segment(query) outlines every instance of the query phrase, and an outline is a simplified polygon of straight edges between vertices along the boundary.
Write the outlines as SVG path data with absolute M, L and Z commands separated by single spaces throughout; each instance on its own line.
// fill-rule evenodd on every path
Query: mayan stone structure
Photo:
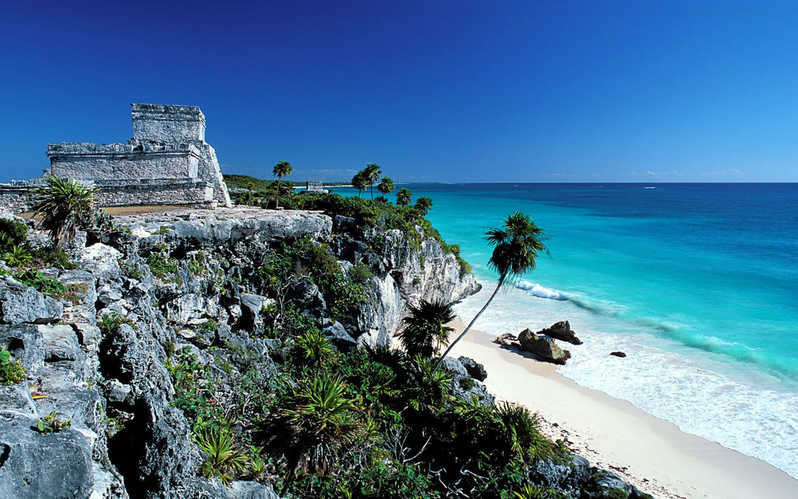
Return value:
M 61 143 L 48 145 L 47 154 L 50 160 L 50 167 L 46 174 L 75 179 L 93 185 L 98 190 L 97 203 L 102 206 L 179 204 L 206 207 L 231 205 L 230 198 L 222 176 L 214 148 L 205 141 L 205 117 L 199 107 L 144 104 L 133 103 L 132 109 L 133 138 L 123 144 Z M 0 204 L 16 212 L 25 208 L 29 189 L 42 182 L 42 178 L 29 181 L 0 186 Z

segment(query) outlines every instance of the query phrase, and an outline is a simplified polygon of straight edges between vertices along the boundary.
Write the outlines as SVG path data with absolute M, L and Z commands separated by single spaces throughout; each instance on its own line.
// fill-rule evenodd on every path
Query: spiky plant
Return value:
M 487 265 L 499 274 L 497 286 L 485 304 L 461 333 L 449 346 L 437 363 L 436 368 L 449 352 L 468 332 L 508 279 L 518 278 L 526 272 L 534 270 L 538 254 L 545 250 L 543 230 L 536 225 L 527 214 L 516 212 L 506 218 L 501 228 L 490 229 L 486 233 L 487 242 L 495 248 Z
M 290 485 L 300 462 L 305 462 L 304 467 L 325 473 L 338 457 L 341 450 L 353 444 L 360 432 L 361 427 L 356 418 L 356 414 L 359 410 L 354 401 L 346 396 L 345 389 L 346 385 L 339 376 L 324 373 L 319 376 L 306 379 L 300 382 L 295 393 L 293 406 L 283 412 L 289 428 L 292 455 L 289 458 L 289 472 L 280 494 L 282 497 Z
M 35 217 L 41 220 L 42 227 L 49 232 L 53 240 L 60 246 L 74 239 L 79 228 L 90 223 L 93 213 L 96 189 L 84 186 L 72 179 L 64 178 L 48 175 L 46 179 L 46 184 L 33 190 L 33 212 Z
M 308 329 L 305 333 L 298 337 L 296 341 L 298 356 L 304 361 L 314 365 L 319 365 L 334 354 L 328 338 L 317 328 L 313 327 Z
M 27 248 L 15 245 L 2 255 L 2 257 L 10 267 L 16 267 L 28 265 L 32 262 L 32 256 L 30 252 Z
M 236 449 L 232 436 L 227 429 L 209 429 L 198 434 L 194 439 L 205 456 L 205 460 L 201 468 L 202 474 L 209 478 L 219 478 L 224 484 L 229 483 L 234 474 L 243 470 L 246 463 L 246 456 Z
M 406 352 L 411 356 L 419 355 L 428 358 L 436 354 L 441 346 L 448 346 L 448 337 L 453 328 L 447 326 L 456 316 L 452 309 L 452 304 L 441 301 L 433 301 L 421 300 L 418 305 L 412 305 L 408 306 L 409 313 L 402 321 L 404 327 L 397 336 L 400 340 Z

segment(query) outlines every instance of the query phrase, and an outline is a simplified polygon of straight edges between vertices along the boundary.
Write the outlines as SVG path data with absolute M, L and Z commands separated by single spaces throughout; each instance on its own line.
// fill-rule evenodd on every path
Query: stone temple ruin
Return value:
M 44 174 L 75 179 L 97 188 L 97 205 L 102 206 L 156 205 L 185 205 L 201 207 L 231 206 L 230 198 L 222 176 L 214 148 L 205 141 L 206 118 L 199 107 L 132 103 L 133 138 L 123 144 L 63 143 L 48 145 L 47 154 L 50 160 L 50 167 Z M 0 207 L 22 212 L 28 206 L 30 189 L 44 182 L 42 178 L 0 185 Z

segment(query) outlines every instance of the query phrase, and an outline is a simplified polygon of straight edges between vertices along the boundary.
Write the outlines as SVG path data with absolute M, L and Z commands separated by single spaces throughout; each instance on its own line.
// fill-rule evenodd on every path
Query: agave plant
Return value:
M 66 242 L 74 240 L 78 229 L 82 226 L 89 224 L 92 218 L 96 189 L 83 186 L 75 180 L 48 175 L 46 179 L 46 185 L 36 188 L 33 192 L 33 208 L 34 215 L 41 220 L 41 224 L 44 229 L 50 232 L 52 238 L 59 246 L 63 246 Z
M 282 497 L 290 485 L 300 462 L 304 462 L 304 468 L 312 467 L 323 474 L 338 457 L 340 451 L 353 444 L 360 433 L 361 426 L 356 419 L 356 414 L 359 410 L 354 401 L 346 396 L 345 391 L 346 386 L 340 377 L 325 373 L 320 376 L 303 380 L 298 386 L 293 406 L 283 412 L 290 427 L 292 456 L 289 457 L 289 472 L 280 494 Z
M 400 340 L 406 352 L 412 357 L 418 355 L 429 358 L 436 354 L 441 346 L 448 345 L 448 335 L 454 329 L 445 325 L 454 320 L 456 316 L 452 309 L 452 304 L 441 301 L 433 301 L 421 300 L 417 306 L 409 305 L 409 315 L 402 320 L 404 328 L 397 336 Z
M 298 355 L 304 360 L 314 365 L 320 365 L 334 353 L 329 341 L 323 333 L 317 328 L 311 327 L 303 334 L 297 338 L 296 342 Z
M 205 456 L 205 461 L 200 469 L 207 478 L 218 478 L 225 484 L 229 482 L 235 473 L 243 470 L 246 463 L 246 456 L 242 454 L 235 448 L 232 435 L 227 429 L 204 430 L 196 436 L 195 440 Z

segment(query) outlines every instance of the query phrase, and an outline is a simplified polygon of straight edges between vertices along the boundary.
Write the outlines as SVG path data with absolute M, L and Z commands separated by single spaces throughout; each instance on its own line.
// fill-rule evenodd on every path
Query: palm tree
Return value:
M 290 162 L 284 161 L 280 161 L 276 163 L 273 169 L 273 175 L 277 177 L 277 188 L 275 192 L 275 199 L 276 207 L 279 208 L 280 179 L 291 174 L 292 172 L 292 166 Z
M 427 197 L 419 197 L 416 202 L 415 207 L 420 212 L 422 216 L 426 216 L 429 210 L 432 205 L 432 200 Z
M 365 170 L 363 170 L 366 183 L 366 185 L 370 186 L 371 199 L 373 200 L 373 186 L 377 181 L 380 177 L 381 173 L 380 167 L 376 164 L 371 163 L 366 166 Z
M 96 193 L 96 189 L 84 186 L 74 180 L 48 175 L 46 179 L 46 185 L 38 187 L 33 191 L 33 204 L 32 208 L 35 217 L 41 218 L 42 227 L 49 232 L 53 239 L 59 246 L 63 246 L 66 242 L 74 240 L 78 229 L 82 226 L 88 225 L 91 221 Z
M 516 212 L 506 218 L 502 228 L 491 229 L 486 232 L 486 238 L 489 244 L 495 248 L 488 263 L 489 267 L 497 271 L 499 275 L 499 280 L 495 289 L 488 300 L 459 336 L 452 342 L 436 364 L 436 368 L 449 352 L 466 334 L 495 297 L 500 288 L 504 285 L 508 278 L 516 278 L 535 268 L 535 260 L 539 252 L 545 251 L 543 230 L 536 225 L 527 214 Z
M 384 196 L 386 196 L 395 189 L 394 181 L 389 177 L 383 177 L 380 183 L 377 187 L 378 190 L 383 196 L 383 200 L 387 199 Z
M 362 191 L 366 190 L 367 186 L 367 182 L 364 175 L 364 171 L 359 171 L 352 179 L 352 186 L 358 190 L 358 197 L 360 197 Z
M 430 302 L 422 299 L 418 306 L 409 305 L 409 315 L 403 319 L 404 329 L 397 335 L 408 355 L 413 356 L 419 355 L 429 359 L 439 351 L 440 347 L 448 344 L 448 337 L 453 328 L 445 326 L 456 317 L 452 309 L 452 304 L 441 301 Z
M 397 196 L 396 205 L 409 206 L 411 199 L 411 191 L 403 187 L 398 191 Z
M 285 496 L 285 492 L 292 482 L 297 467 L 303 459 L 307 464 L 325 472 L 337 457 L 340 450 L 355 442 L 361 427 L 354 416 L 359 409 L 352 399 L 347 398 L 345 391 L 346 386 L 340 377 L 325 373 L 320 376 L 303 380 L 298 386 L 293 407 L 284 411 L 291 438 L 291 447 L 292 455 L 289 459 L 289 471 L 279 496 Z

